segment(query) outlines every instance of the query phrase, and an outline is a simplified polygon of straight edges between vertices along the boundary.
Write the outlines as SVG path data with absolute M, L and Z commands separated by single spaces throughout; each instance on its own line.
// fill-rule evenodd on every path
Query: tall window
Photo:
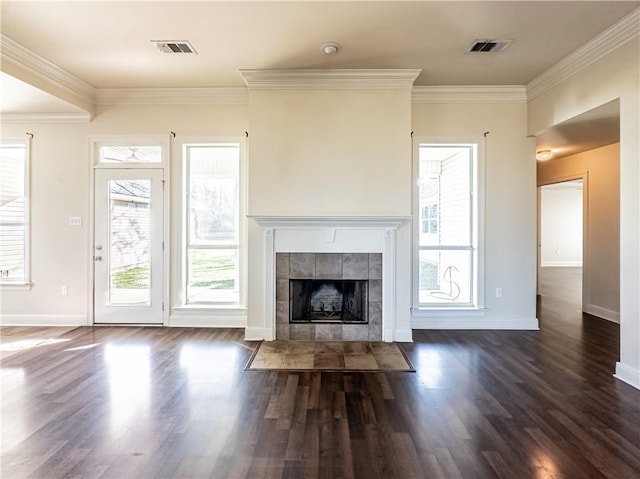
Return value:
M 418 150 L 418 215 L 418 307 L 476 307 L 476 257 L 477 249 L 475 189 L 475 171 L 477 159 L 477 144 L 420 144 Z
M 185 161 L 186 197 L 186 222 L 185 287 L 187 304 L 205 304 L 209 303 L 240 304 L 240 145 L 236 143 L 216 143 L 214 144 L 187 144 L 182 147 Z
M 0 283 L 7 284 L 27 284 L 29 280 L 28 256 L 29 222 L 28 193 L 29 177 L 28 142 L 3 142 L 0 146 Z

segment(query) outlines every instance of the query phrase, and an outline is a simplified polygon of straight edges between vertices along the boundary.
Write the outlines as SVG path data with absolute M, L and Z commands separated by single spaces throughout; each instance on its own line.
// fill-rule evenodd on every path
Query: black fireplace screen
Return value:
M 368 323 L 368 280 L 344 280 L 290 279 L 290 322 L 322 322 L 353 323 L 364 324 Z

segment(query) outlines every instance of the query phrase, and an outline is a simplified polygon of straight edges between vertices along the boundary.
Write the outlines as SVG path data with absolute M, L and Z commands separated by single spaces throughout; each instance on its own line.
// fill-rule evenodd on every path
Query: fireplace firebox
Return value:
M 290 279 L 289 284 L 290 289 L 289 300 L 290 323 L 306 323 L 310 322 L 325 323 L 368 324 L 368 280 Z

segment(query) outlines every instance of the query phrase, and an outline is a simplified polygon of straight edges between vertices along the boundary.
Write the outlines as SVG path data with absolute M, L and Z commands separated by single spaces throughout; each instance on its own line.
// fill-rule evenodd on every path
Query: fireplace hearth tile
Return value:
M 283 368 L 288 369 L 314 369 L 315 365 L 314 361 L 315 357 L 314 353 L 288 353 L 284 355 Z
M 332 369 L 330 368 L 343 369 L 345 366 L 345 362 L 343 353 L 316 353 L 314 360 L 314 368 L 325 369 Z
M 350 253 L 348 254 L 343 254 L 343 279 L 368 279 L 369 269 L 368 258 L 369 260 L 369 255 L 365 253 Z
M 311 353 L 315 353 L 316 347 L 316 341 L 308 341 L 304 340 L 302 341 L 291 341 L 288 343 L 287 354 L 296 354 Z
M 289 253 L 276 253 L 276 278 L 289 279 L 289 271 L 290 267 L 289 265 L 290 261 L 290 257 Z
M 346 369 L 363 370 L 378 370 L 378 365 L 375 358 L 372 355 L 363 353 L 349 354 L 344 353 L 344 361 Z
M 312 253 L 289 253 L 289 279 L 315 279 L 315 270 L 316 254 Z
M 374 353 L 375 359 L 380 369 L 397 369 L 402 368 L 406 364 L 406 360 L 402 357 L 396 354 L 388 353 Z

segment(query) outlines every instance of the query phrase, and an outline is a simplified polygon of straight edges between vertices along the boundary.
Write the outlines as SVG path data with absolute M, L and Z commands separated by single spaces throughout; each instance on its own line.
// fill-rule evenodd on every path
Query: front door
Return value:
M 118 169 L 95 169 L 94 256 L 94 323 L 99 324 L 163 324 L 163 286 L 164 282 L 163 237 L 163 169 Z

